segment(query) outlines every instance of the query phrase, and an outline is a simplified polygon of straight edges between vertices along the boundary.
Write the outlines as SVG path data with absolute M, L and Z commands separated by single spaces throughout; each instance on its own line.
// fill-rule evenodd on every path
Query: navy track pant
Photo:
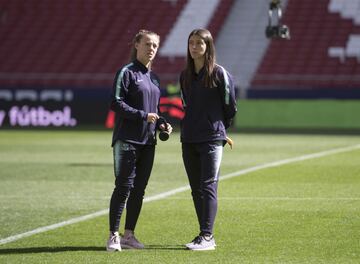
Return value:
M 126 214 L 125 229 L 134 230 L 140 213 L 146 188 L 151 172 L 153 166 L 155 151 L 155 145 L 140 145 L 132 144 L 118 140 L 113 147 L 115 182 L 115 187 L 113 191 L 110 203 L 109 219 L 110 231 L 115 232 L 119 230 L 121 216 L 123 212 L 126 202 Z
M 182 143 L 182 155 L 185 168 L 189 181 L 193 200 L 200 228 L 200 234 L 212 234 L 217 210 L 217 192 L 219 172 L 223 149 L 223 141 L 214 141 L 216 142 L 194 143 Z

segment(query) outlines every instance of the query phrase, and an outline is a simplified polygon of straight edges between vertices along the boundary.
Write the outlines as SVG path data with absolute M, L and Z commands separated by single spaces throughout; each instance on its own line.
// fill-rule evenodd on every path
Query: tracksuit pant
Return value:
M 212 234 L 215 219 L 217 211 L 217 192 L 219 173 L 223 149 L 223 141 L 214 141 L 216 142 L 194 143 L 182 143 L 182 155 L 185 168 L 191 188 L 191 192 L 200 228 L 200 235 Z
M 110 230 L 114 232 L 119 231 L 120 219 L 126 203 L 126 214 L 125 229 L 134 230 L 140 213 L 146 188 L 151 172 L 154 160 L 155 150 L 155 145 L 140 145 L 132 144 L 118 140 L 113 147 L 115 185 L 110 202 L 109 220 Z

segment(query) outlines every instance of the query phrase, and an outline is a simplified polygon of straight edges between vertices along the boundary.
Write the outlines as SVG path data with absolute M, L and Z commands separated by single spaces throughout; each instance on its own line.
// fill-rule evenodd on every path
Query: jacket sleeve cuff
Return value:
M 140 111 L 140 116 L 141 114 L 142 119 L 146 121 L 147 119 L 148 113 L 143 111 Z

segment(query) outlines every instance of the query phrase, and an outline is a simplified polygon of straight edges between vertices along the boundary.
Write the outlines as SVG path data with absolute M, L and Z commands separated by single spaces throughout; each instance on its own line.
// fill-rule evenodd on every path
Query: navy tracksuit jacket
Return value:
M 231 124 L 233 118 L 237 112 L 236 103 L 235 92 L 231 75 L 222 67 L 217 64 L 214 70 L 216 77 L 216 87 L 212 88 L 203 87 L 202 82 L 204 78 L 204 68 L 200 71 L 198 75 L 193 76 L 193 81 L 191 87 L 181 87 L 181 92 L 183 104 L 185 111 L 185 115 L 181 123 L 181 142 L 186 143 L 204 142 L 222 140 L 226 140 L 226 130 Z M 180 83 L 183 83 L 183 72 L 180 77 Z
M 131 143 L 143 145 L 148 144 L 155 144 L 156 140 L 155 133 L 157 124 L 147 123 L 147 113 L 159 113 L 160 87 L 160 82 L 158 77 L 152 72 L 147 69 L 143 64 L 136 60 L 117 71 L 115 78 L 112 97 L 111 108 L 115 113 L 115 124 L 113 134 L 112 146 L 118 139 Z

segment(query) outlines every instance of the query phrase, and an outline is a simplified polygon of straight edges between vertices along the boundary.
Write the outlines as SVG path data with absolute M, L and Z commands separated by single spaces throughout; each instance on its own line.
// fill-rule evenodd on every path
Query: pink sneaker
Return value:
M 125 230 L 124 235 L 121 237 L 120 242 L 122 248 L 127 249 L 144 249 L 144 244 L 143 244 L 137 240 L 135 236 L 133 231 L 129 230 Z

